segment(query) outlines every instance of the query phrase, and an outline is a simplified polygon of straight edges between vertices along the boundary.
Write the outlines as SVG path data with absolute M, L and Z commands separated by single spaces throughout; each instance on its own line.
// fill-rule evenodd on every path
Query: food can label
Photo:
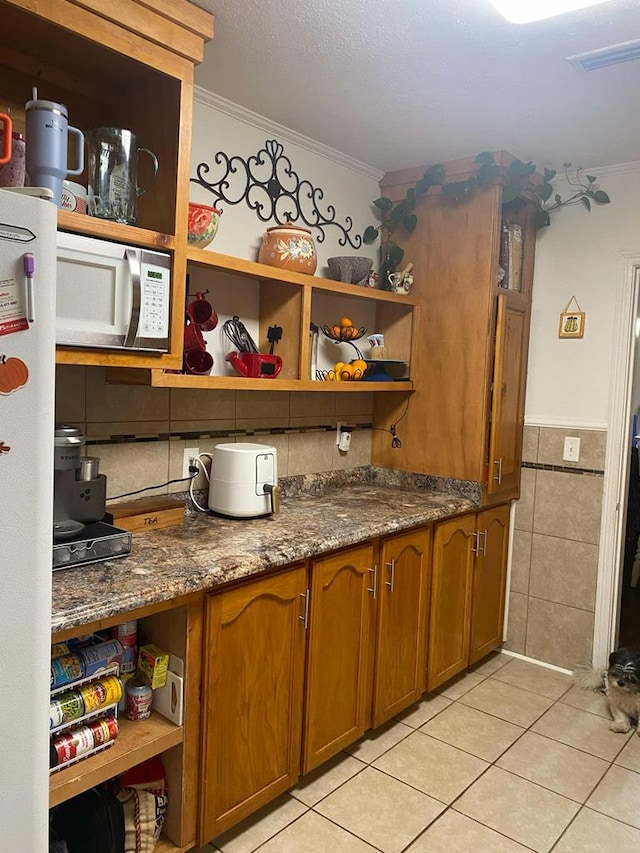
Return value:
M 118 725 L 117 720 L 112 714 L 105 718 L 91 722 L 89 726 L 93 736 L 95 746 L 101 745 L 115 739 L 118 734 Z
M 71 652 L 67 643 L 56 643 L 51 646 L 51 659 L 67 655 Z
M 83 660 L 79 655 L 73 654 L 69 654 L 56 658 L 51 661 L 51 676 L 50 683 L 52 688 L 58 687 L 79 679 L 85 675 L 85 665 Z
M 113 627 L 113 636 L 121 642 L 123 646 L 134 646 L 137 642 L 137 620 L 131 620 Z
M 111 676 L 98 681 L 81 687 L 79 691 L 84 702 L 85 713 L 88 714 L 102 707 L 115 704 L 120 701 L 122 694 L 122 686 L 120 680 L 115 676 Z
M 52 699 L 50 703 L 50 728 L 56 728 L 64 724 L 80 718 L 85 714 L 85 708 L 82 696 L 79 691 L 70 691 Z
M 123 650 L 123 659 L 121 667 L 121 673 L 135 673 L 137 662 L 137 647 L 134 645 L 124 645 Z
M 53 740 L 53 745 L 55 749 L 59 764 L 66 762 L 83 755 L 93 749 L 95 745 L 93 735 L 89 727 L 83 726 L 63 734 L 56 735 Z
M 116 663 L 121 664 L 123 651 L 122 646 L 118 640 L 109 640 L 98 644 L 84 648 L 79 652 L 84 662 L 86 675 L 90 676 L 100 671 L 105 669 L 110 665 Z
M 130 720 L 141 720 L 149 718 L 151 714 L 152 698 L 152 692 L 151 688 L 136 685 L 132 687 L 127 686 L 126 702 L 127 706 L 127 715 Z

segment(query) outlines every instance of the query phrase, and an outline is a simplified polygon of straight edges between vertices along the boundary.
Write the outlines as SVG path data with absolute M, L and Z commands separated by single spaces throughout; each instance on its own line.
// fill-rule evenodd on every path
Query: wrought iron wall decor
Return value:
M 254 211 L 263 223 L 274 219 L 279 224 L 301 222 L 318 231 L 317 241 L 324 242 L 326 228 L 335 227 L 340 231 L 339 246 L 349 245 L 355 249 L 362 248 L 362 237 L 358 234 L 352 234 L 354 220 L 349 216 L 345 217 L 344 225 L 336 219 L 336 211 L 333 205 L 325 204 L 323 212 L 318 205 L 324 198 L 324 191 L 307 180 L 302 180 L 294 170 L 291 161 L 284 153 L 284 146 L 276 140 L 267 140 L 263 148 L 246 160 L 238 155 L 230 156 L 220 150 L 214 156 L 214 163 L 222 168 L 224 174 L 217 180 L 209 180 L 210 166 L 207 162 L 200 163 L 196 170 L 197 177 L 190 180 L 211 192 L 218 200 L 234 205 L 244 202 Z

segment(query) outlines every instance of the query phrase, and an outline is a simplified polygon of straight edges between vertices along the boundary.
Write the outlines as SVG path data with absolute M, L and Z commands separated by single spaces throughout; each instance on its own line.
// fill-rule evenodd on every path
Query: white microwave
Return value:
M 67 346 L 144 351 L 161 354 L 169 351 L 170 282 L 170 254 L 129 246 L 69 233 L 57 232 L 56 343 Z

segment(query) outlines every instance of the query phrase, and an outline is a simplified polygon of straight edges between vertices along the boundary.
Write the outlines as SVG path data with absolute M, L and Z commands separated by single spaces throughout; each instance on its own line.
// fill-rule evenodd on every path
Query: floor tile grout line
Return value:
M 328 821 L 343 831 L 362 842 L 367 844 L 376 850 L 380 851 L 380 853 L 385 853 L 384 849 L 380 847 L 372 842 L 365 839 L 346 827 L 339 824 L 336 820 L 321 813 L 312 808 L 311 810 L 320 817 Z
M 522 729 L 521 733 L 517 735 L 516 739 L 507 747 L 494 759 L 490 759 L 476 754 L 458 745 L 445 740 L 438 736 L 422 730 L 422 728 L 417 730 L 417 732 L 432 738 L 446 745 L 458 750 L 466 755 L 483 761 L 489 764 L 493 764 L 497 761 L 514 745 L 515 745 L 528 730 L 519 726 L 517 727 Z M 500 719 L 493 716 L 492 719 Z M 511 722 L 502 719 L 503 722 Z M 423 725 L 428 725 L 429 721 Z M 479 709 L 470 709 L 474 711 Z M 463 706 L 468 708 L 469 706 Z M 511 725 L 517 725 L 513 723 Z M 485 713 L 481 711 L 480 713 Z
M 616 817 L 608 813 L 600 811 L 593 806 L 590 806 L 586 804 L 582 807 L 593 812 L 599 815 L 606 817 L 615 822 L 631 828 L 636 830 L 640 832 L 640 826 L 635 825 Z

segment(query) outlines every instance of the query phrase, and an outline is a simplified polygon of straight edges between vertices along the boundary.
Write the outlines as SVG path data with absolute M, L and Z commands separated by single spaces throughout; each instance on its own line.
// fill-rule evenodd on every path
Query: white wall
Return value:
M 553 213 L 551 226 L 539 234 L 536 253 L 525 421 L 531 424 L 557 424 L 607 428 L 615 299 L 622 251 L 640 251 L 640 163 L 592 170 L 599 178 L 599 186 L 609 192 L 611 203 L 588 212 L 579 204 Z M 559 315 L 573 294 L 586 315 L 585 333 L 583 339 L 558 339 Z
M 333 205 L 336 210 L 336 219 L 344 224 L 348 215 L 354 219 L 353 235 L 361 235 L 367 225 L 378 223 L 370 203 L 379 196 L 380 173 L 372 168 L 337 152 L 201 89 L 197 89 L 195 95 L 191 171 L 191 177 L 196 177 L 196 166 L 203 161 L 210 165 L 209 178 L 219 180 L 225 171 L 214 164 L 214 156 L 218 151 L 247 158 L 257 153 L 268 139 L 276 139 L 284 145 L 284 153 L 291 161 L 293 169 L 299 177 L 324 190 L 324 198 L 318 205 Z M 264 224 L 245 202 L 235 205 L 219 202 L 224 210 L 216 237 L 210 246 L 211 250 L 255 261 L 265 228 L 279 224 L 274 220 Z M 340 234 L 337 228 L 328 227 L 325 242 L 319 242 L 317 229 L 312 229 L 319 261 L 316 275 L 326 275 L 326 258 L 338 255 L 358 255 L 372 258 L 377 269 L 377 254 L 372 246 L 363 246 L 357 250 L 350 246 L 340 246 L 338 240 Z M 201 186 L 191 183 L 190 200 L 197 202 L 216 204 L 212 194 Z

